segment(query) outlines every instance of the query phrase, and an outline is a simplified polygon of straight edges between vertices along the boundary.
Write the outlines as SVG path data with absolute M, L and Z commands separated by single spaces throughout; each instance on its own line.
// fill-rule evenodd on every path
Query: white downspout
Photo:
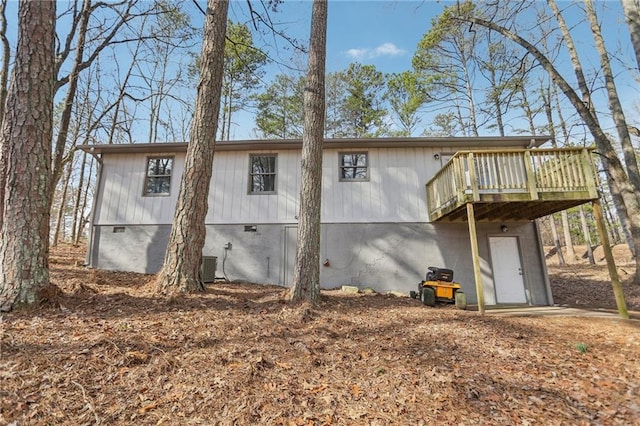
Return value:
M 95 154 L 95 148 L 93 147 L 87 152 L 96 159 L 97 165 L 97 176 L 94 194 L 88 229 L 89 231 L 89 237 L 87 240 L 87 252 L 85 258 L 85 266 L 93 266 L 93 256 L 94 234 L 94 220 L 97 203 L 101 188 L 102 182 L 102 178 L 103 162 L 101 157 Z

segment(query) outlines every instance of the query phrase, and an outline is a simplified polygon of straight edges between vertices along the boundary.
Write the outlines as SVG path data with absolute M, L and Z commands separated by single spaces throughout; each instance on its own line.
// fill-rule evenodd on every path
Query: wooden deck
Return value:
M 473 203 L 476 221 L 528 221 L 593 200 L 598 199 L 597 176 L 589 148 L 564 148 L 558 149 L 459 151 L 433 177 L 426 185 L 430 221 L 447 221 L 458 222 L 467 221 L 466 203 Z

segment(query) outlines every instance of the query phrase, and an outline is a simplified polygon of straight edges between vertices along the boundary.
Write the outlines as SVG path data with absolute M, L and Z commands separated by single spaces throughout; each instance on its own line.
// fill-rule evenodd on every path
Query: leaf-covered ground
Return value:
M 283 288 L 245 284 L 213 284 L 205 292 L 169 302 L 153 295 L 150 276 L 89 270 L 80 266 L 83 251 L 66 246 L 52 253 L 53 280 L 65 293 L 57 297 L 60 307 L 4 314 L 0 323 L 0 424 L 39 425 L 124 424 L 351 425 L 509 424 L 631 425 L 640 423 L 640 313 L 631 313 L 635 320 L 623 321 L 614 317 L 537 316 L 515 317 L 456 310 L 452 306 L 424 307 L 416 300 L 388 295 L 349 295 L 336 291 L 325 291 L 319 307 L 282 303 Z M 612 308 L 611 289 L 602 264 L 591 267 L 578 262 L 564 267 L 549 265 L 557 304 Z M 625 283 L 628 307 L 640 311 L 640 290 Z
M 586 248 L 582 246 L 575 246 L 575 257 L 571 258 L 565 251 L 564 256 L 567 265 L 559 266 L 555 250 L 547 249 L 547 266 L 550 277 L 555 304 L 586 308 L 599 308 L 616 309 L 616 304 L 606 263 L 601 246 L 596 247 L 593 252 L 596 265 L 590 265 L 587 259 Z M 630 282 L 635 271 L 635 267 L 628 249 L 625 245 L 617 245 L 612 249 L 616 262 L 618 275 L 623 285 L 626 301 L 629 308 L 640 312 L 640 286 L 632 286 Z

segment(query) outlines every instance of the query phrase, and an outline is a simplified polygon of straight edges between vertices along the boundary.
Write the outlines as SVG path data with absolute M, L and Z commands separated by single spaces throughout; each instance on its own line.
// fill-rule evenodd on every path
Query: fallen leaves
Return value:
M 64 293 L 61 299 L 64 310 L 48 309 L 4 315 L 0 328 L 0 424 L 250 424 L 296 425 L 483 424 L 632 424 L 640 417 L 640 364 L 631 361 L 640 353 L 640 338 L 637 323 L 601 318 L 543 317 L 516 318 L 481 315 L 444 306 L 426 308 L 413 299 L 378 295 L 347 295 L 327 290 L 319 307 L 293 306 L 281 302 L 282 288 L 244 284 L 213 284 L 202 294 L 188 295 L 169 304 L 149 289 L 149 276 L 86 270 L 76 265 L 73 255 L 54 262 L 53 278 Z M 554 289 L 559 278 L 568 291 L 575 274 L 563 275 L 561 270 L 551 276 Z M 607 287 L 595 275 L 587 285 Z M 580 342 L 589 350 L 576 349 Z
M 548 269 L 555 303 L 561 305 L 616 310 L 617 307 L 604 257 L 601 246 L 594 251 L 594 256 L 596 260 L 596 265 L 590 265 L 583 254 L 579 259 L 570 259 L 565 255 L 568 263 L 562 266 L 558 265 L 556 256 L 547 255 Z M 640 286 L 631 285 L 633 276 L 634 266 L 629 250 L 625 245 L 616 245 L 613 250 L 619 277 L 622 283 L 627 306 L 631 310 L 640 311 Z M 576 253 L 580 254 L 586 252 L 584 247 L 576 246 Z M 547 248 L 547 253 L 552 253 L 551 248 Z

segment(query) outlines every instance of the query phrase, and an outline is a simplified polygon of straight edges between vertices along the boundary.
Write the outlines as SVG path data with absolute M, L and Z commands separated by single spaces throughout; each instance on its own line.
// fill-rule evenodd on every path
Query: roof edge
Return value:
M 324 140 L 324 148 L 334 149 L 412 147 L 445 147 L 452 144 L 458 147 L 519 147 L 538 148 L 552 138 L 548 136 L 484 136 L 482 137 L 425 137 L 403 138 L 394 137 L 384 138 L 337 138 Z M 111 153 L 149 153 L 172 152 L 186 152 L 188 144 L 187 142 L 164 142 L 156 143 L 112 144 L 81 145 L 77 147 L 85 152 L 98 154 Z M 301 149 L 302 139 L 268 139 L 260 140 L 219 141 L 215 143 L 216 151 L 274 150 Z

